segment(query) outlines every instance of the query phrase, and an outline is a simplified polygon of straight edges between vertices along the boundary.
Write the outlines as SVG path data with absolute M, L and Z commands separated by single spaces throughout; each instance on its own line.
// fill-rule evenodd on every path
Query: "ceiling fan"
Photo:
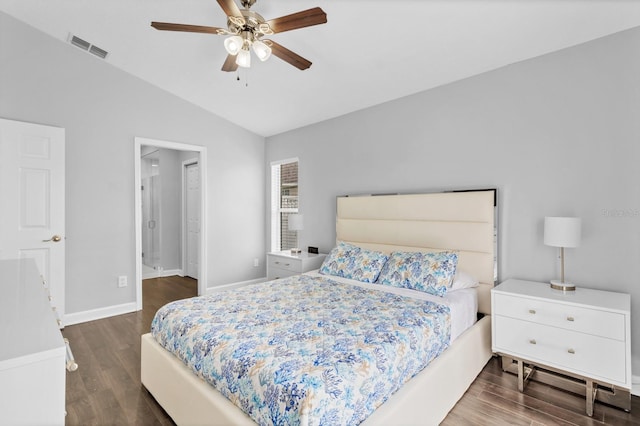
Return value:
M 251 61 L 250 48 L 261 61 L 267 60 L 272 54 L 276 56 L 301 70 L 305 70 L 311 66 L 311 62 L 274 41 L 262 38 L 265 36 L 315 25 L 327 23 L 326 13 L 319 7 L 313 8 L 266 21 L 261 15 L 250 10 L 250 7 L 258 0 L 240 0 L 244 9 L 240 9 L 233 0 L 216 0 L 227 15 L 227 28 L 158 22 L 152 22 L 151 26 L 159 30 L 205 33 L 230 36 L 223 42 L 228 55 L 222 67 L 222 71 L 233 72 L 239 67 L 249 68 Z

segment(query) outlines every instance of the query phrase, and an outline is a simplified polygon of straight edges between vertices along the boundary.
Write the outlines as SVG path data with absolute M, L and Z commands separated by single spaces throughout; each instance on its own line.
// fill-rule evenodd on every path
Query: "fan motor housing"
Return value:
M 242 6 L 246 9 L 248 9 L 253 5 L 255 4 L 257 0 L 242 0 L 241 2 Z
M 227 25 L 230 32 L 237 34 L 244 31 L 250 31 L 256 36 L 260 36 L 266 34 L 273 34 L 267 23 L 265 25 L 265 19 L 258 13 L 246 9 L 241 11 L 244 22 L 243 24 L 237 17 L 229 16 L 227 21 Z

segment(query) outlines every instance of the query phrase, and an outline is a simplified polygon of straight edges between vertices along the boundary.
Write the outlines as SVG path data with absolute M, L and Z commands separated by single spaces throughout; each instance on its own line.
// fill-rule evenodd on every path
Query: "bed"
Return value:
M 338 242 L 384 253 L 456 251 L 457 267 L 477 278 L 480 283 L 474 290 L 480 318 L 451 342 L 448 347 L 412 378 L 404 384 L 364 420 L 363 425 L 390 424 L 438 424 L 461 397 L 491 356 L 490 333 L 490 290 L 495 281 L 496 261 L 495 216 L 496 190 L 483 190 L 424 194 L 338 197 L 336 215 L 336 237 Z M 175 356 L 161 346 L 150 333 L 142 336 L 141 375 L 142 383 L 177 424 L 255 424 L 253 420 L 217 390 L 196 375 Z M 303 285 L 317 284 L 316 277 L 312 274 L 303 279 Z M 300 416 L 300 424 L 314 424 L 313 418 Z

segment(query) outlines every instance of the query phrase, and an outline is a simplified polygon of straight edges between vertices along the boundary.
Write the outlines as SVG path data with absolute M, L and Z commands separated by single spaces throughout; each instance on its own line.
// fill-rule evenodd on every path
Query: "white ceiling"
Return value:
M 270 38 L 313 62 L 311 69 L 301 71 L 275 57 L 261 63 L 253 58 L 251 70 L 240 73 L 241 80 L 237 81 L 236 74 L 219 71 L 226 56 L 222 36 L 154 30 L 149 23 L 155 21 L 226 27 L 226 17 L 215 0 L 0 0 L 1 10 L 63 41 L 72 33 L 109 52 L 107 62 L 262 136 L 269 136 L 412 94 L 500 67 L 640 25 L 640 0 L 263 0 L 259 0 L 251 9 L 270 19 L 320 5 L 327 14 L 329 23 L 274 35 Z

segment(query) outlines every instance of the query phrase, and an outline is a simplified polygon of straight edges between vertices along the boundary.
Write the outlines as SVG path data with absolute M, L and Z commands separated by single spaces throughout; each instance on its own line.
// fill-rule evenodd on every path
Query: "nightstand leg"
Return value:
M 523 393 L 524 387 L 524 364 L 522 360 L 518 359 L 517 361 L 518 381 L 518 390 Z
M 528 367 L 524 367 L 524 362 L 518 358 L 517 362 L 518 382 L 518 391 L 523 392 L 526 384 L 533 375 L 535 371 L 535 367 L 532 365 Z
M 586 379 L 586 411 L 587 415 L 591 417 L 593 414 L 594 402 L 596 397 L 597 389 L 597 382 L 594 386 L 594 381 Z

